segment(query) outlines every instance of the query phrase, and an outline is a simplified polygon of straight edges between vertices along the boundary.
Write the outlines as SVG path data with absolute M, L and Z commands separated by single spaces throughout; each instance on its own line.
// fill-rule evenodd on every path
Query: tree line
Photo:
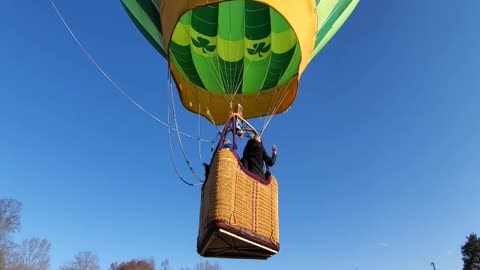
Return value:
M 13 199 L 0 199 L 0 270 L 51 270 L 50 259 L 50 253 L 51 245 L 47 239 L 42 239 L 37 237 L 29 238 L 17 243 L 12 240 L 12 236 L 21 229 L 21 225 L 20 214 L 22 206 L 21 202 Z M 110 264 L 109 270 L 175 270 L 170 264 L 168 259 L 163 260 L 158 267 L 152 257 L 144 259 L 135 259 L 123 262 L 115 262 Z M 98 257 L 92 251 L 83 251 L 76 254 L 72 261 L 60 266 L 57 270 L 101 270 Z M 212 264 L 207 261 L 198 263 L 192 268 L 186 267 L 178 269 L 180 270 L 222 270 L 218 264 Z
M 27 239 L 17 243 L 12 240 L 12 235 L 19 231 L 21 227 L 20 214 L 22 205 L 19 201 L 11 199 L 0 199 L 0 270 L 51 270 L 50 259 L 50 251 L 51 245 L 48 240 L 35 237 Z M 460 247 L 462 255 L 463 266 L 463 270 L 480 270 L 480 239 L 475 233 L 471 233 L 466 239 L 465 243 Z M 123 262 L 113 262 L 107 270 L 174 270 L 167 259 L 163 260 L 158 267 L 152 257 L 145 259 L 135 259 Z M 101 270 L 98 258 L 92 251 L 83 251 L 76 254 L 72 261 L 60 266 L 58 270 Z M 212 264 L 207 261 L 199 263 L 192 268 L 187 267 L 179 268 L 179 270 L 222 270 L 218 264 Z

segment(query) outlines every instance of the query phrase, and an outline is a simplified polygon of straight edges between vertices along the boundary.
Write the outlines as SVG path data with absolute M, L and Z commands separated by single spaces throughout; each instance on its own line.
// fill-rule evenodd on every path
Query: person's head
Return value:
M 257 134 L 256 133 L 253 137 L 253 139 L 257 141 L 257 142 L 261 142 L 261 136 Z
M 224 142 L 223 147 L 226 148 L 231 148 L 232 146 L 232 144 L 230 140 L 228 139 L 224 139 Z

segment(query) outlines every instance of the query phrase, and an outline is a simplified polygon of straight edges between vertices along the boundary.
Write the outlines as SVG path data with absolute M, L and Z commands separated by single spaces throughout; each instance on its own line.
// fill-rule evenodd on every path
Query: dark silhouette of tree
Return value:
M 467 241 L 466 242 L 461 248 L 462 253 L 463 257 L 462 259 L 464 263 L 464 265 L 463 270 L 480 270 L 480 240 L 477 236 L 476 234 L 472 233 L 467 237 Z
M 127 262 L 117 263 L 112 263 L 110 266 L 109 270 L 155 270 L 155 264 L 153 259 L 144 259 L 140 260 L 132 260 Z
M 60 267 L 60 270 L 100 270 L 99 262 L 98 261 L 98 257 L 93 253 L 89 251 L 85 251 L 79 253 L 75 256 L 74 261 L 68 264 L 64 265 Z

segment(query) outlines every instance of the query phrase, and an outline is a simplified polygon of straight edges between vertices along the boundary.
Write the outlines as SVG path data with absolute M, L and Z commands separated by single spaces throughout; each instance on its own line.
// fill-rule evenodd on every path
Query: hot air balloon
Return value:
M 175 82 L 181 102 L 187 110 L 203 116 L 215 125 L 224 125 L 220 141 L 212 158 L 208 177 L 202 188 L 202 193 L 197 250 L 200 255 L 208 257 L 267 259 L 279 251 L 278 199 L 278 185 L 274 176 L 262 179 L 250 173 L 241 164 L 235 148 L 238 131 L 258 134 L 254 127 L 248 123 L 248 119 L 278 114 L 288 109 L 294 102 L 299 86 L 300 77 L 314 57 L 320 52 L 353 12 L 360 0 L 157 0 L 122 0 L 122 4 L 132 20 L 148 41 L 166 60 L 170 72 Z M 223 139 L 229 135 L 233 137 L 233 149 L 223 148 Z

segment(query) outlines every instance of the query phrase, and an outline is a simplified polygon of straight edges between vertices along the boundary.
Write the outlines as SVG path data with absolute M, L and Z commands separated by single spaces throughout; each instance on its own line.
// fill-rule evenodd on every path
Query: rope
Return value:
M 287 96 L 288 95 L 288 91 L 284 91 L 284 93 L 282 93 L 279 99 L 279 101 L 274 107 L 273 105 L 273 109 L 271 112 L 270 116 L 267 117 L 268 120 L 264 124 L 261 131 L 260 135 L 263 135 L 264 132 L 270 123 L 272 119 L 276 116 L 276 113 Z M 291 79 L 284 88 L 287 89 L 289 88 L 292 81 Z
M 172 141 L 171 129 L 169 127 L 168 129 L 170 152 L 171 159 L 177 176 L 184 184 L 195 187 L 196 186 L 202 185 L 204 183 L 198 183 L 194 184 L 187 181 L 179 174 L 178 170 L 174 157 Z M 170 123 L 170 109 L 168 105 L 167 107 L 167 119 L 169 125 Z M 168 98 L 167 101 L 168 103 Z
M 123 95 L 132 103 L 142 111 L 154 120 L 168 128 L 172 128 L 169 125 L 160 119 L 144 108 L 129 95 L 120 87 L 118 85 L 104 70 L 95 60 L 91 55 L 85 48 L 73 32 L 69 26 L 59 10 L 54 2 L 54 0 L 50 0 L 50 2 L 56 12 L 56 13 L 69 33 L 75 41 L 79 47 L 87 57 L 107 80 Z M 202 142 L 213 143 L 209 140 L 205 139 L 199 137 L 193 136 L 182 131 L 177 131 L 181 134 L 189 138 Z
M 201 143 L 202 142 L 198 141 L 198 150 L 200 162 L 203 164 L 204 163 L 201 151 L 202 147 L 201 149 Z M 197 118 L 198 120 L 197 125 L 198 123 L 198 136 L 201 136 L 201 116 L 199 113 Z M 198 106 L 200 112 L 200 102 L 198 105 Z
M 195 171 L 191 165 L 186 153 L 180 136 L 178 125 L 177 117 L 174 103 L 173 92 L 173 84 L 171 80 L 171 76 L 169 76 L 168 85 L 170 92 L 171 103 L 174 121 L 177 132 L 177 135 L 180 146 L 181 149 L 185 159 L 185 161 L 193 175 L 197 178 L 198 181 L 203 182 L 203 180 Z

